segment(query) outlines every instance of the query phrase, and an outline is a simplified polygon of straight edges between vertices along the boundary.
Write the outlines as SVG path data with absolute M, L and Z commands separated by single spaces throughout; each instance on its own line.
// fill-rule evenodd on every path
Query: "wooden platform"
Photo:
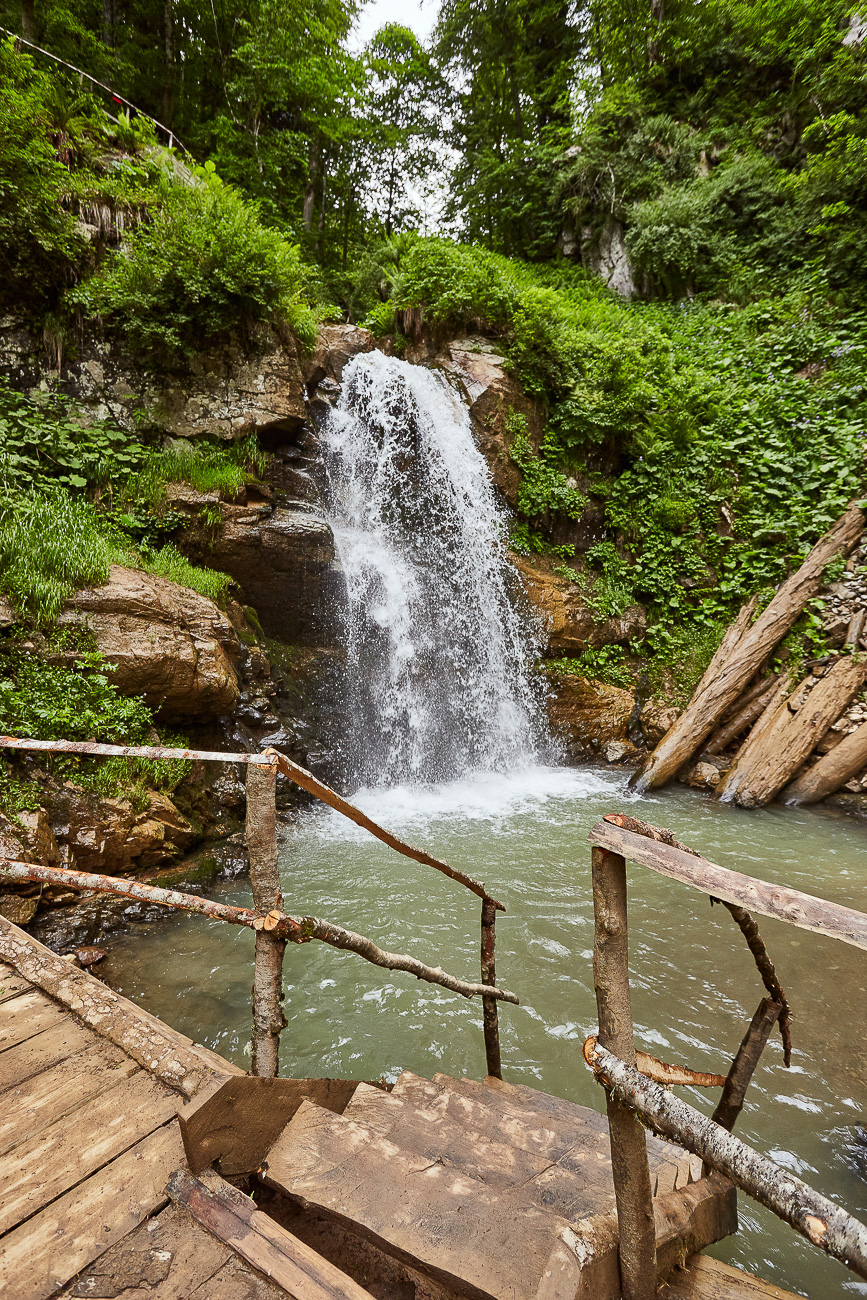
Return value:
M 403 1073 L 392 1091 L 346 1081 L 256 1080 L 130 1003 L 0 918 L 0 1292 L 5 1300 L 45 1300 L 49 1296 L 168 1300 L 271 1300 L 288 1294 L 299 1300 L 499 1300 L 612 1300 L 618 1296 L 617 1231 L 606 1122 L 598 1113 L 520 1085 Z M 785 1293 L 712 1261 L 691 1261 L 686 1271 L 671 1269 L 735 1228 L 734 1190 L 720 1178 L 703 1179 L 699 1162 L 677 1147 L 649 1138 L 660 1269 L 671 1278 L 659 1296 L 676 1300 L 786 1300 Z M 248 1175 L 256 1202 L 207 1166 L 219 1156 L 224 1174 Z
M 290 1294 L 300 1300 L 371 1300 L 351 1279 L 257 1210 L 251 1200 L 210 1171 L 200 1181 L 189 1178 L 178 1116 L 223 1082 L 244 1072 L 140 1010 L 0 918 L 0 1294 L 4 1300 L 43 1300 L 47 1297 L 122 1297 L 126 1300 L 277 1300 Z

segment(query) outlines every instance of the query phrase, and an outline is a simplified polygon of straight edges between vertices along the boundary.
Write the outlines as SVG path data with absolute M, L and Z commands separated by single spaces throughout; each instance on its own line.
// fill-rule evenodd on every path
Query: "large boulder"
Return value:
M 235 662 L 240 654 L 240 643 L 229 621 L 211 600 L 162 577 L 112 565 L 107 584 L 81 590 L 69 599 L 57 623 L 62 627 L 85 627 L 93 635 L 97 649 L 115 666 L 113 680 L 124 695 L 141 695 L 162 720 L 171 722 L 206 721 L 231 711 L 240 698 Z
M 567 657 L 610 644 L 624 644 L 634 638 L 642 636 L 646 629 L 646 612 L 641 605 L 632 605 L 620 616 L 601 619 L 597 618 L 578 586 L 567 578 L 554 572 L 550 563 L 542 558 L 513 556 L 513 561 L 521 577 L 526 595 L 546 638 L 547 654 L 553 657 Z

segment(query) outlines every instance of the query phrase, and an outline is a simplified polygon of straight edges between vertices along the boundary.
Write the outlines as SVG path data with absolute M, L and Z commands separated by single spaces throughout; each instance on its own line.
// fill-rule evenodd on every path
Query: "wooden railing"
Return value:
M 624 815 L 610 815 L 595 825 L 590 833 L 595 927 L 593 970 L 599 1020 L 598 1034 L 584 1041 L 584 1058 L 606 1091 L 613 1173 L 619 1226 L 622 1293 L 625 1300 L 653 1300 L 657 1293 L 656 1245 L 644 1127 L 703 1158 L 705 1169 L 725 1176 L 810 1241 L 867 1279 L 867 1226 L 730 1133 L 761 1052 L 773 1025 L 779 1021 L 788 1057 L 786 1000 L 755 923 L 745 908 L 867 950 L 867 914 L 762 881 L 716 865 L 674 839 L 671 833 Z M 665 1090 L 663 1082 L 706 1082 L 715 1076 L 698 1076 L 681 1069 L 682 1079 L 665 1077 L 673 1069 L 635 1051 L 629 977 L 626 878 L 626 858 L 725 902 L 743 932 L 770 996 L 762 1001 L 725 1081 L 723 1096 L 711 1120 Z
M 497 1002 L 519 1003 L 516 995 L 495 985 L 495 924 L 497 911 L 506 911 L 480 881 L 396 837 L 305 769 L 272 748 L 260 753 L 230 753 L 151 746 L 116 746 L 94 742 L 52 741 L 2 736 L 0 748 L 101 757 L 172 759 L 242 764 L 248 768 L 246 831 L 254 908 L 233 907 L 178 890 L 167 890 L 130 880 L 0 858 L 0 879 L 18 883 L 34 881 L 64 885 L 78 891 L 110 892 L 246 926 L 256 933 L 253 1009 L 252 1073 L 272 1077 L 277 1074 L 280 1033 L 285 1026 L 282 1010 L 282 965 L 286 942 L 303 943 L 315 939 L 339 949 L 353 951 L 372 964 L 410 974 L 468 997 L 481 996 L 487 1074 L 502 1078 Z M 330 921 L 284 914 L 278 865 L 275 797 L 278 772 L 406 857 L 440 872 L 481 899 L 481 983 L 467 982 L 407 955 L 384 952 L 371 940 Z

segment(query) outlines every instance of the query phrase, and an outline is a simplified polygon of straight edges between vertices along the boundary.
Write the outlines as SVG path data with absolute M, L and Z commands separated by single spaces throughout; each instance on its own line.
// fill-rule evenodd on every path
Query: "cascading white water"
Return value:
M 329 413 L 324 431 L 328 508 L 346 584 L 346 606 L 343 616 L 347 661 L 340 722 L 348 741 L 342 747 L 346 779 L 364 785 L 446 780 L 479 770 L 503 771 L 535 760 L 539 743 L 539 710 L 529 671 L 534 647 L 509 598 L 512 573 L 505 555 L 506 519 L 496 500 L 487 465 L 474 443 L 467 409 L 441 374 L 375 352 L 355 357 L 345 369 L 343 391 L 337 407 Z

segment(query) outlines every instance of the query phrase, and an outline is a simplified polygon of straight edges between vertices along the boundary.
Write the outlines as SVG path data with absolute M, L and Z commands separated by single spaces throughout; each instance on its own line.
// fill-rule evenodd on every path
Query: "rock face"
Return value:
M 313 355 L 304 360 L 302 367 L 304 381 L 310 394 L 325 378 L 340 384 L 346 364 L 357 354 L 374 350 L 376 345 L 373 335 L 368 331 L 357 326 L 340 324 L 321 326 Z
M 240 696 L 234 663 L 240 652 L 239 640 L 225 615 L 208 599 L 163 578 L 113 565 L 106 585 L 77 592 L 67 604 L 58 621 L 61 626 L 82 626 L 92 633 L 98 650 L 117 667 L 113 679 L 123 694 L 141 695 L 164 721 L 207 720 L 231 711 Z
M 620 617 L 597 620 L 575 583 L 553 572 L 551 563 L 541 558 L 514 556 L 513 561 L 521 577 L 529 601 L 547 638 L 547 654 L 553 657 L 577 655 L 585 650 L 611 644 L 624 644 L 646 631 L 646 613 L 640 605 L 631 606 Z
M 551 673 L 550 677 L 551 689 L 547 703 L 549 720 L 553 734 L 562 745 L 568 758 L 575 761 L 604 758 L 612 762 L 625 762 L 638 755 L 638 750 L 627 739 L 627 726 L 634 707 L 634 694 L 620 688 L 577 676 Z
M 171 435 L 186 438 L 211 436 L 230 441 L 262 428 L 290 431 L 299 427 L 306 418 L 304 385 L 294 340 L 265 325 L 255 326 L 246 340 L 236 336 L 204 348 L 174 371 L 153 372 L 142 367 L 121 345 L 93 339 L 83 341 L 75 358 L 67 358 L 58 370 L 50 368 L 41 345 L 16 318 L 0 319 L 0 370 L 16 388 L 59 389 L 87 410 L 95 420 L 111 418 L 133 432 L 141 412 Z
M 195 838 L 193 828 L 166 795 L 149 791 L 147 808 L 137 809 L 129 800 L 94 796 L 68 781 L 50 800 L 50 817 L 62 864 L 78 870 L 98 872 L 115 875 L 176 861 Z
M 205 530 L 194 525 L 178 540 L 194 561 L 228 572 L 241 587 L 246 603 L 254 607 L 265 633 L 291 644 L 308 646 L 329 644 L 333 638 L 333 615 L 343 589 L 342 573 L 336 560 L 332 530 L 316 501 L 283 499 L 279 504 L 264 499 L 254 490 L 246 491 L 244 504 L 222 502 L 215 494 L 201 494 L 188 487 L 172 486 L 167 493 L 174 506 L 195 518 L 205 505 L 219 510 L 224 521 L 218 528 Z

